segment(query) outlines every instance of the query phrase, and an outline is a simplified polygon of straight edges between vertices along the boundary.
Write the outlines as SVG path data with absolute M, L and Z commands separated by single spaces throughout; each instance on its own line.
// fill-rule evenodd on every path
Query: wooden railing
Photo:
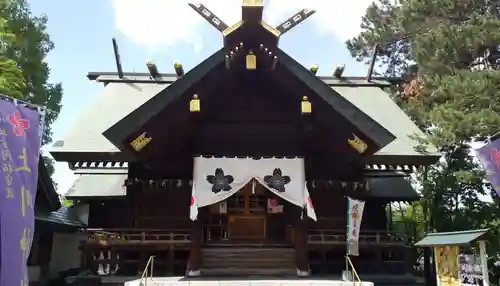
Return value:
M 146 244 L 164 243 L 171 244 L 190 244 L 190 230 L 182 229 L 177 230 L 173 229 L 166 230 L 150 229 L 86 229 L 87 239 L 83 242 L 87 244 L 110 245 Z
M 397 235 L 382 231 L 362 231 L 360 235 L 359 242 L 360 245 L 372 245 L 395 246 L 403 246 L 407 244 L 402 237 Z M 344 232 L 335 231 L 324 229 L 316 229 L 308 231 L 308 244 L 346 244 L 346 233 Z

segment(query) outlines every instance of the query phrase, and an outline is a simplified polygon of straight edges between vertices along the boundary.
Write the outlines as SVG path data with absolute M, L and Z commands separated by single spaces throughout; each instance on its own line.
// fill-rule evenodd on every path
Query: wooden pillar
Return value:
M 303 210 L 301 208 L 299 214 L 296 218 L 294 233 L 294 245 L 296 257 L 297 272 L 298 276 L 308 276 L 309 274 L 308 252 L 307 241 L 307 227 L 306 220 L 302 220 L 301 215 Z
M 138 270 L 138 272 L 137 270 L 138 275 L 142 275 L 145 269 L 147 271 L 145 268 L 148 260 L 147 252 L 145 250 L 141 249 L 139 253 L 139 258 L 137 266 Z
M 202 233 L 203 223 L 200 217 L 201 217 L 201 209 L 198 218 L 192 224 L 191 234 L 190 238 L 191 240 L 190 253 L 187 270 L 187 276 L 198 276 L 201 274 L 200 271 L 202 264 Z
M 376 273 L 378 274 L 382 272 L 384 266 L 384 262 L 383 255 L 384 251 L 386 251 L 386 248 L 384 248 L 379 244 L 375 250 L 376 257 L 375 268 Z
M 174 263 L 175 259 L 174 254 L 174 246 L 170 245 L 168 249 L 167 269 L 167 274 L 169 275 L 173 275 L 174 273 Z

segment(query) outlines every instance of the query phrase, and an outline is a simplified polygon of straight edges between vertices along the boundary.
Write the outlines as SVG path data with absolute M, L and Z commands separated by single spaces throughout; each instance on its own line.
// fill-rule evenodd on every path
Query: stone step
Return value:
M 219 262 L 213 261 L 215 262 L 211 262 L 203 261 L 203 268 L 215 268 L 226 267 L 243 268 L 241 269 L 248 268 L 283 268 L 294 269 L 295 265 L 294 261 L 290 262 L 278 262 L 256 261 L 244 261 L 246 262 L 238 261 Z
M 275 254 L 294 254 L 295 250 L 291 248 L 255 248 L 247 247 L 249 248 L 231 247 L 223 247 L 217 248 L 213 247 L 211 248 L 204 248 L 203 251 L 205 253 L 250 253 L 255 254 L 253 253 Z
M 222 248 L 211 248 L 203 249 L 203 261 L 202 274 L 205 275 L 284 275 L 296 275 L 295 253 L 294 249 L 286 248 L 261 248 L 226 247 Z
M 247 268 L 231 267 L 209 268 L 204 268 L 200 269 L 203 276 L 219 276 L 228 277 L 232 276 L 237 277 L 260 276 L 258 275 L 267 276 L 296 276 L 296 268 Z

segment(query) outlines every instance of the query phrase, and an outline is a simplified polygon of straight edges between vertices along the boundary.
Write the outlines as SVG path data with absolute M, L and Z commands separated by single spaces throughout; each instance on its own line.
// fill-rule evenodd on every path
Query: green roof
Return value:
M 479 230 L 457 231 L 453 232 L 449 232 L 433 233 L 429 234 L 420 241 L 415 244 L 415 246 L 424 247 L 444 246 L 451 245 L 466 245 L 471 243 L 482 239 L 489 229 L 477 229 Z
M 391 99 L 390 94 L 378 87 L 372 86 L 361 86 L 333 86 L 332 88 L 349 101 L 396 136 L 396 139 L 374 154 L 376 155 L 417 156 L 417 157 L 430 156 L 440 157 L 440 155 L 435 147 L 431 145 L 427 146 L 426 153 L 420 153 L 414 149 L 421 144 L 412 136 L 423 138 L 427 137 L 423 132 L 399 106 Z

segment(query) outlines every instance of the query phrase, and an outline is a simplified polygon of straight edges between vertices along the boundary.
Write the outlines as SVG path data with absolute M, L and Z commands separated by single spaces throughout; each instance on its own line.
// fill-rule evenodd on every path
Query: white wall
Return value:
M 52 277 L 57 276 L 58 272 L 73 268 L 80 267 L 81 250 L 80 252 L 78 248 L 80 239 L 84 236 L 80 233 L 54 233 L 50 265 L 49 268 L 49 276 Z

